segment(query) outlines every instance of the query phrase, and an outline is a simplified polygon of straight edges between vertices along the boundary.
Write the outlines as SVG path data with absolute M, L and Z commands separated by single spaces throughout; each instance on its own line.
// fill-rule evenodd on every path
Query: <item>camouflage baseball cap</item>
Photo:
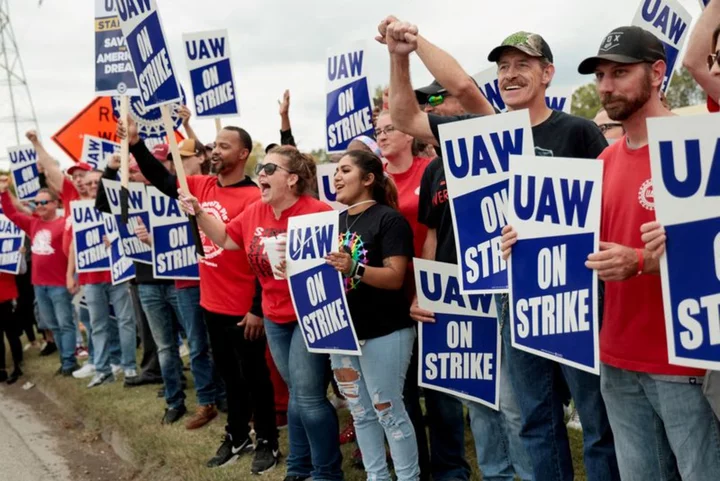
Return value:
M 502 52 L 508 48 L 514 48 L 532 57 L 542 57 L 553 63 L 553 56 L 550 47 L 540 35 L 528 32 L 520 31 L 509 36 L 497 47 L 492 50 L 488 56 L 488 61 L 493 62 L 497 62 Z

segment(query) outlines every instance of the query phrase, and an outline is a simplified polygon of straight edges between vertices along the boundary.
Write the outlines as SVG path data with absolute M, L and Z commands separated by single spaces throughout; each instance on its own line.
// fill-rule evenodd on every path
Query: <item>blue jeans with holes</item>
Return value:
M 386 459 L 385 443 L 387 439 L 398 481 L 417 481 L 420 475 L 417 443 L 414 428 L 406 411 L 402 396 L 403 387 L 412 352 L 415 335 L 415 328 L 405 328 L 384 336 L 364 341 L 361 356 L 334 354 L 330 356 L 335 377 L 340 391 L 346 398 L 353 418 L 358 444 L 362 453 L 363 465 L 370 481 L 391 481 Z
M 174 333 L 173 326 L 173 311 L 179 320 L 180 318 L 177 301 L 176 290 L 173 284 L 139 284 L 138 292 L 142 307 L 146 315 L 153 339 L 156 344 L 162 376 L 165 387 L 165 398 L 168 408 L 178 408 L 184 405 L 185 394 L 182 388 L 182 362 L 180 358 L 177 342 L 177 337 Z
M 539 481 L 565 481 L 574 479 L 573 466 L 563 408 L 564 381 L 571 393 L 583 427 L 584 459 L 588 481 L 620 481 L 612 433 L 600 389 L 600 377 L 515 348 L 511 347 L 509 314 L 507 295 L 495 295 L 501 324 L 504 349 L 503 362 L 507 363 L 509 376 L 521 414 L 522 424 L 520 435 L 531 461 L 535 479 Z
M 617 456 L 623 481 L 637 481 L 652 480 L 665 481 L 678 479 L 677 470 L 683 481 L 704 481 L 720 479 L 720 426 L 703 394 L 702 385 L 658 380 L 647 374 L 619 369 L 603 364 L 601 368 L 601 386 L 617 447 Z
M 188 287 L 183 289 L 176 289 L 179 312 L 179 321 L 187 337 L 190 355 L 190 366 L 194 381 L 198 404 L 202 406 L 214 404 L 216 400 L 216 387 L 213 379 L 214 373 L 214 366 L 210 356 L 208 334 L 200 304 L 200 287 Z
M 73 314 L 72 297 L 64 286 L 36 286 L 34 288 L 40 314 L 45 328 L 50 329 L 53 333 L 60 356 L 63 369 L 70 369 L 76 366 L 75 350 L 76 330 Z
M 265 318 L 264 323 L 269 347 L 274 361 L 289 390 L 288 417 L 289 452 L 287 460 L 287 476 L 311 477 L 315 481 L 334 481 L 343 479 L 342 460 L 339 443 L 339 429 L 336 411 L 327 398 L 327 385 L 326 374 L 328 355 L 310 353 L 307 349 L 297 322 L 279 324 Z
M 113 344 L 118 338 L 120 350 L 120 364 L 124 370 L 136 369 L 136 326 L 127 282 L 113 286 L 109 283 L 84 285 L 86 300 L 91 321 L 95 353 L 94 360 L 97 373 L 110 374 L 113 361 Z M 110 305 L 114 309 L 115 319 L 110 318 Z

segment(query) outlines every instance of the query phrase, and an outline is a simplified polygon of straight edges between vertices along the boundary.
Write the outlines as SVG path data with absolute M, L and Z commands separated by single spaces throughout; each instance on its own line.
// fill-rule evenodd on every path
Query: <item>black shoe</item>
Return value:
M 164 415 L 162 420 L 162 424 L 172 424 L 176 422 L 183 416 L 187 413 L 187 409 L 183 404 L 178 408 L 167 408 Z
M 278 464 L 279 452 L 277 443 L 273 444 L 266 440 L 258 438 L 254 457 L 251 466 L 251 472 L 256 475 L 265 473 L 273 469 Z
M 7 372 L 3 369 L 4 370 L 0 370 L 0 382 L 6 382 L 8 378 Z M 4 338 L 3 341 L 4 343 Z
M 309 476 L 286 476 L 284 479 L 284 481 L 303 481 L 311 479 L 311 477 Z
M 227 398 L 221 398 L 223 399 L 218 399 L 215 404 L 218 411 L 224 413 L 228 414 L 228 405 Z
M 56 352 L 57 352 L 57 347 L 55 343 L 53 342 L 47 342 L 45 347 L 40 351 L 40 356 L 48 356 Z
M 62 376 L 67 377 L 71 377 L 73 373 L 81 368 L 81 366 L 76 363 L 74 365 L 69 368 L 65 369 L 61 369 L 61 372 Z
M 215 456 L 206 463 L 209 468 L 218 467 L 233 463 L 244 453 L 252 451 L 253 447 L 251 440 L 247 438 L 240 443 L 236 445 L 229 434 L 226 434 L 222 443 L 218 449 Z
M 145 385 L 156 384 L 162 384 L 163 382 L 161 377 L 159 378 L 152 377 L 141 374 L 141 375 L 130 377 L 126 377 L 124 381 L 124 387 L 129 388 Z
M 14 369 L 14 370 L 11 374 L 7 379 L 7 384 L 11 385 L 15 383 L 23 374 L 23 373 L 19 367 Z

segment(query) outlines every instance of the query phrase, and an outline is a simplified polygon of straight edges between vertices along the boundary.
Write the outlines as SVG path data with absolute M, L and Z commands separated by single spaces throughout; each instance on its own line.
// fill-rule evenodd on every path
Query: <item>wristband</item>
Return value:
M 636 248 L 635 250 L 637 254 L 638 258 L 638 263 L 637 274 L 635 275 L 640 275 L 643 273 L 644 265 L 644 254 L 643 249 L 640 249 Z
M 344 278 L 353 278 L 356 272 L 358 263 L 354 260 L 352 260 L 352 265 L 349 273 L 348 274 L 342 273 Z

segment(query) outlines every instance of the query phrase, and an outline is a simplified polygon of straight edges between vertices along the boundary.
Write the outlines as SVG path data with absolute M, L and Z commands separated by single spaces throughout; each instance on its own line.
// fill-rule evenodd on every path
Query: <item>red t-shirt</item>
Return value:
M 426 237 L 428 228 L 423 224 L 418 221 L 419 204 L 420 186 L 422 177 L 425 169 L 431 160 L 420 157 L 414 157 L 412 165 L 407 171 L 400 173 L 387 173 L 393 178 L 398 190 L 399 211 L 410 224 L 414 238 L 414 252 L 416 257 L 421 257 L 422 248 Z M 385 170 L 387 171 L 388 164 L 385 164 Z
M 604 317 L 600 336 L 601 362 L 622 369 L 653 374 L 689 376 L 702 376 L 704 371 L 669 364 L 660 275 L 644 274 L 624 281 L 605 283 Z M 645 223 L 655 221 L 654 200 L 650 169 L 649 150 L 647 146 L 631 151 L 626 144 L 626 137 L 622 137 L 599 156 L 604 162 L 601 228 L 601 240 L 635 248 L 644 248 L 639 227 Z
M 270 262 L 264 248 L 263 238 L 276 236 L 287 232 L 288 221 L 290 217 L 333 210 L 330 206 L 312 197 L 303 194 L 294 205 L 282 212 L 280 219 L 276 219 L 271 207 L 259 201 L 247 208 L 244 212 L 227 225 L 227 234 L 247 252 L 247 257 L 254 272 L 257 276 L 262 287 L 262 307 L 264 316 L 276 323 L 287 323 L 296 321 L 296 316 L 289 291 L 288 280 L 275 280 Z
M 15 275 L 10 274 L 6 273 L 0 273 L 0 303 L 11 301 L 18 298 L 18 292 L 16 284 Z M 4 342 L 4 339 L 1 341 Z
M 18 212 L 12 202 L 8 193 L 4 192 L 0 197 L 3 209 L 7 217 L 30 236 L 31 240 L 32 264 L 31 280 L 33 285 L 42 286 L 66 286 L 66 273 L 68 258 L 63 249 L 63 235 L 65 227 L 65 218 L 59 217 L 51 221 L 45 221 L 37 217 L 24 214 Z
M 63 206 L 64 212 L 64 217 L 69 217 L 71 212 L 70 202 L 81 199 L 79 193 L 73 183 L 68 178 L 64 177 L 63 180 L 62 191 L 60 195 Z
M 255 277 L 248 263 L 247 256 L 243 250 L 226 250 L 219 247 L 206 237 L 201 229 L 200 233 L 206 257 L 200 258 L 199 268 L 201 292 L 201 306 L 211 312 L 233 316 L 243 316 L 249 312 L 255 292 Z M 190 193 L 196 197 L 205 211 L 209 214 L 221 220 L 226 224 L 239 215 L 251 204 L 261 198 L 258 186 L 248 178 L 232 186 L 220 186 L 216 177 L 201 175 L 187 177 Z

